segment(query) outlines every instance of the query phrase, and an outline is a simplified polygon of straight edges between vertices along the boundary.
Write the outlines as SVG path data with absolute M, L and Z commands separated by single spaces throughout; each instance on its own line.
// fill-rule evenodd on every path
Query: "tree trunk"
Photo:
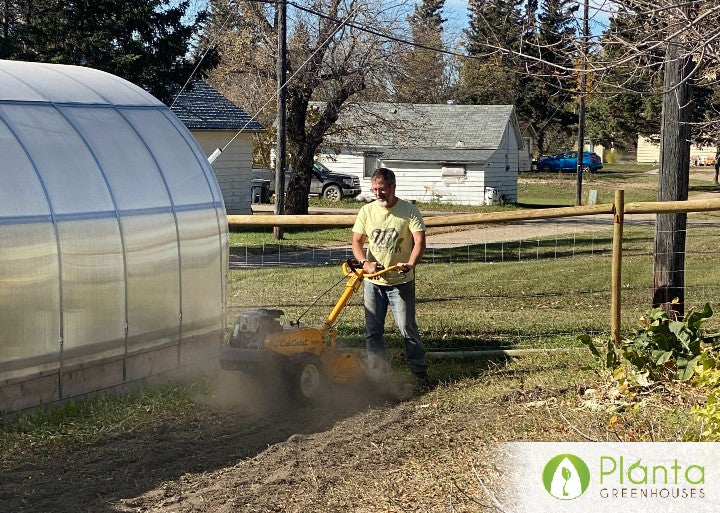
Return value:
M 314 160 L 314 156 L 313 152 L 303 152 L 297 155 L 293 155 L 291 160 L 292 164 L 292 171 L 290 176 L 285 198 L 285 213 L 299 215 L 308 213 L 309 204 L 308 197 Z
M 691 63 L 688 58 L 680 58 L 681 50 L 677 44 L 672 43 L 668 46 L 664 66 L 664 93 L 662 105 L 661 147 L 659 177 L 658 201 L 688 200 L 690 141 L 691 88 L 687 79 L 691 69 Z M 684 269 L 687 213 L 680 214 L 657 214 L 654 253 L 653 307 L 662 306 L 672 318 L 682 318 L 684 314 Z

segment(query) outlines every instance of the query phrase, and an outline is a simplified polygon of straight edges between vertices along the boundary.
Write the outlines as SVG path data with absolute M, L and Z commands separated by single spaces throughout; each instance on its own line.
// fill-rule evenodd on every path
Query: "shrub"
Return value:
M 606 367 L 614 370 L 624 362 L 629 364 L 633 373 L 644 377 L 643 382 L 661 381 L 678 379 L 684 382 L 693 376 L 696 366 L 704 355 L 711 361 L 708 351 L 714 347 L 713 342 L 719 335 L 705 335 L 702 329 L 702 324 L 713 315 L 712 309 L 707 302 L 701 312 L 690 310 L 682 321 L 670 320 L 666 311 L 661 308 L 652 309 L 641 320 L 641 328 L 637 330 L 632 338 L 622 340 L 619 349 L 612 341 L 608 341 L 604 357 L 588 335 L 579 336 L 579 341 L 588 346 L 593 354 L 599 358 L 604 358 Z
M 699 374 L 697 380 L 697 385 L 702 388 L 707 390 L 707 400 L 704 405 L 693 407 L 691 411 L 695 415 L 701 420 L 703 425 L 702 436 L 705 441 L 720 441 L 720 370 L 714 365 L 716 361 L 712 359 L 713 365 L 704 368 Z
M 603 154 L 603 164 L 616 164 L 619 160 L 619 156 L 615 149 L 611 148 Z

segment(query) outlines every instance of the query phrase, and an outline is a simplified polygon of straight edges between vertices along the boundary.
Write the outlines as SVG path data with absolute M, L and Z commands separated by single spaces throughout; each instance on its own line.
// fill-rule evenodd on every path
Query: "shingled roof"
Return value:
M 514 106 L 507 105 L 410 104 L 405 103 L 363 102 L 348 105 L 341 113 L 337 130 L 326 138 L 327 143 L 340 144 L 357 149 L 372 149 L 378 151 L 387 160 L 460 161 L 484 161 L 499 147 L 508 125 L 517 132 L 518 141 L 520 137 Z
M 177 98 L 171 109 L 186 126 L 189 130 L 245 130 L 255 132 L 264 130 L 263 126 L 249 115 L 204 81 L 196 81 L 191 88 L 184 90 Z

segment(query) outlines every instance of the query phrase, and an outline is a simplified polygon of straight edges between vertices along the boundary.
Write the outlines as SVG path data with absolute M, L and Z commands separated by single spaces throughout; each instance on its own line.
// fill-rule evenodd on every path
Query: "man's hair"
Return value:
M 376 169 L 373 173 L 371 177 L 371 181 L 382 178 L 387 184 L 396 184 L 396 178 L 394 173 L 390 168 L 381 167 Z

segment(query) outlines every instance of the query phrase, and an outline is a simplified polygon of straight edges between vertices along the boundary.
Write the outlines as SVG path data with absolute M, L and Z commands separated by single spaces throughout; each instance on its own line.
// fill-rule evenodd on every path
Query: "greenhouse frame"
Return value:
M 0 60 L 0 220 L 0 414 L 124 385 L 214 359 L 224 332 L 228 236 L 224 204 L 214 173 L 197 142 L 169 108 L 142 89 L 114 75 L 84 67 Z

